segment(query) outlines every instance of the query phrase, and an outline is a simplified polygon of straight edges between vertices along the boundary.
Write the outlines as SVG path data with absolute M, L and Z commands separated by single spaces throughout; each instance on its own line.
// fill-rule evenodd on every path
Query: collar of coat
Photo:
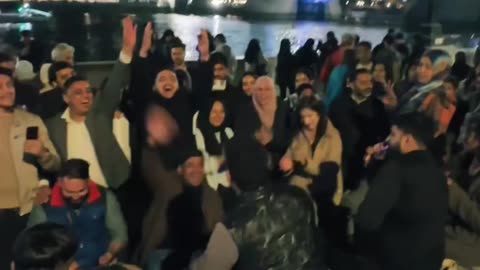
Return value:
M 53 207 L 65 207 L 65 201 L 62 193 L 61 186 L 59 182 L 57 182 L 54 186 L 52 192 L 51 200 L 50 201 L 50 205 Z M 102 196 L 102 195 L 98 187 L 93 181 L 89 180 L 88 183 L 88 189 L 89 191 L 87 196 L 88 196 L 87 202 L 88 204 L 92 204 L 100 200 Z

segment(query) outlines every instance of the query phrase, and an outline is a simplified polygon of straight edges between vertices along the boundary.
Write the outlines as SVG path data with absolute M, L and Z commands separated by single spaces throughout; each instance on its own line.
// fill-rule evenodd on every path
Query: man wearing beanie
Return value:
M 270 174 L 267 166 L 268 160 L 267 154 L 258 143 L 254 142 L 249 144 L 245 142 L 241 144 L 234 138 L 227 147 L 227 161 L 232 182 L 240 191 L 236 206 L 227 215 L 227 226 L 230 230 L 239 252 L 239 258 L 235 269 L 243 270 L 268 269 L 295 269 L 299 270 L 314 269 L 319 269 L 313 258 L 317 258 L 315 240 L 313 203 L 303 191 L 293 186 L 276 184 L 270 178 Z
M 51 172 L 57 170 L 60 164 L 60 160 L 49 138 L 47 130 L 40 118 L 21 109 L 15 108 L 16 93 L 11 71 L 0 67 L 0 143 L 1 147 L 0 156 L 0 223 L 3 227 L 0 231 L 0 269 L 9 269 L 11 260 L 11 247 L 18 233 L 24 229 L 38 190 L 47 197 L 48 188 L 48 181 L 39 181 L 39 169 Z

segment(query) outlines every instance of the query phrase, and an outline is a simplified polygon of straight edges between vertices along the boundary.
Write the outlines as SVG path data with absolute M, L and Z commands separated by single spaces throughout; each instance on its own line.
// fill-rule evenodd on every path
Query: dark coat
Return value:
M 150 252 L 165 245 L 166 238 L 168 231 L 167 212 L 170 204 L 175 198 L 181 207 L 181 197 L 176 198 L 183 192 L 182 179 L 175 170 L 165 168 L 160 156 L 156 149 L 148 148 L 144 148 L 142 156 L 142 166 L 143 176 L 153 193 L 153 201 L 144 219 L 143 226 L 143 234 L 139 249 L 137 251 L 137 259 L 144 263 Z M 219 195 L 205 185 L 203 190 L 202 203 L 203 216 L 205 223 L 205 227 L 209 233 L 214 228 L 215 224 L 222 221 L 223 215 L 223 210 L 221 201 Z
M 384 269 L 395 270 L 438 270 L 441 266 L 445 251 L 445 226 L 448 214 L 448 200 L 447 181 L 442 170 L 437 165 L 435 161 L 427 151 L 416 151 L 389 159 L 382 167 L 371 184 L 365 199 L 361 205 L 356 217 L 356 233 L 363 232 L 373 232 L 378 235 L 379 244 L 373 245 L 376 250 L 375 254 Z
M 273 166 L 276 166 L 290 144 L 291 138 L 291 130 L 289 130 L 289 121 L 290 117 L 288 107 L 282 102 L 278 102 L 278 106 L 275 115 L 273 126 L 273 138 L 271 142 L 265 146 L 266 149 L 270 154 L 272 158 L 272 162 Z M 241 108 L 239 110 L 235 120 L 234 127 L 235 137 L 239 138 L 239 144 L 244 140 L 255 140 L 255 132 L 261 128 L 261 122 L 253 104 L 254 103 L 250 101 Z
M 340 134 L 342 141 L 343 149 L 343 153 L 345 189 L 355 189 L 358 185 L 359 181 L 364 177 L 366 173 L 363 162 L 363 158 L 366 148 L 384 140 L 388 135 L 390 131 L 390 123 L 383 103 L 376 98 L 372 96 L 362 103 L 358 104 L 346 93 L 335 100 L 332 104 L 329 111 L 329 118 Z
M 237 206 L 227 215 L 227 222 L 239 251 L 239 258 L 235 270 L 261 270 L 265 269 L 280 270 L 297 270 L 316 269 L 313 265 L 315 246 L 313 204 L 304 191 L 291 186 L 279 186 L 272 189 L 264 188 L 240 195 Z
M 130 164 L 121 149 L 113 133 L 113 120 L 114 114 L 120 102 L 122 90 L 129 82 L 130 74 L 130 65 L 117 61 L 112 70 L 104 90 L 99 92 L 95 97 L 93 108 L 88 114 L 85 123 L 89 132 L 98 160 L 106 181 L 109 187 L 116 188 L 120 187 L 128 178 L 130 173 Z M 62 113 L 46 121 L 46 125 L 49 132 L 50 137 L 63 161 L 68 160 L 67 137 L 67 123 L 62 117 Z

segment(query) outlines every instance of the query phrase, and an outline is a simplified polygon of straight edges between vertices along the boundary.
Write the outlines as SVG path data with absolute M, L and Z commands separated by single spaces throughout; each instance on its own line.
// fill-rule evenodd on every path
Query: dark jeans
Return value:
M 13 244 L 15 240 L 18 235 L 26 226 L 28 219 L 29 215 L 19 216 L 18 211 L 14 210 L 10 210 L 0 209 L 0 269 L 9 269 L 12 261 L 12 252 Z

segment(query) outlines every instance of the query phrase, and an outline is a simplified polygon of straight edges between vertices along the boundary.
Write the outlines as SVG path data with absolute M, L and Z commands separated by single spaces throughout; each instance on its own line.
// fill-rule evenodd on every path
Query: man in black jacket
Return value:
M 394 270 L 439 270 L 444 259 L 445 239 L 445 228 L 448 212 L 448 197 L 446 177 L 426 148 L 433 135 L 433 122 L 421 114 L 404 115 L 394 123 L 389 139 L 389 143 L 392 154 L 373 179 L 365 199 L 359 209 L 356 219 L 356 232 L 374 233 L 378 235 L 378 243 L 372 245 L 372 237 L 367 241 L 373 246 L 374 255 L 383 269 Z
M 363 162 L 363 154 L 367 147 L 385 139 L 389 133 L 390 125 L 387 113 L 382 102 L 372 95 L 373 86 L 371 72 L 365 69 L 359 69 L 353 75 L 350 80 L 350 84 L 351 92 L 346 89 L 344 93 L 331 104 L 329 111 L 329 116 L 331 121 L 338 130 L 341 136 L 343 147 L 342 159 L 343 161 L 344 184 L 345 190 L 356 190 L 360 182 L 366 175 L 366 171 Z
M 249 144 L 243 141 L 234 140 L 227 146 L 227 160 L 230 174 L 234 185 L 241 190 L 236 202 L 236 206 L 227 215 L 227 226 L 230 230 L 239 252 L 239 257 L 235 269 L 242 270 L 260 270 L 264 269 L 281 270 L 296 270 L 319 269 L 314 260 L 318 259 L 316 253 L 316 241 L 314 227 L 314 218 L 313 203 L 304 191 L 292 186 L 269 185 L 269 173 L 267 166 L 268 159 L 266 153 L 259 144 L 253 142 Z

